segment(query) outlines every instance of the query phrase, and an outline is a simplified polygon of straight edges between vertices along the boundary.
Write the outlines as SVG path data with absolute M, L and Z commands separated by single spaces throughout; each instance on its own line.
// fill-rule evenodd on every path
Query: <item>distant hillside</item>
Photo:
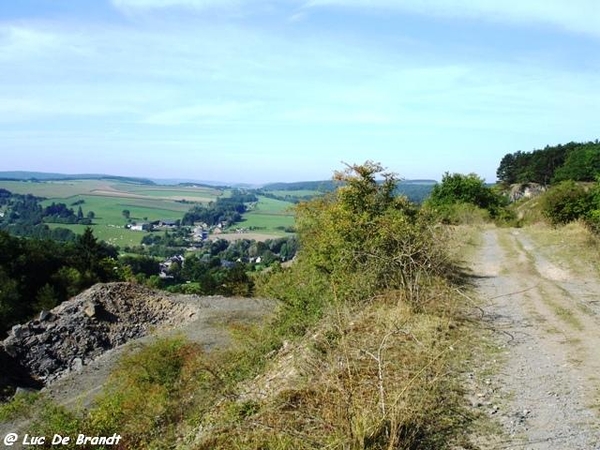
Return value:
M 262 187 L 260 191 L 303 191 L 330 192 L 336 189 L 339 183 L 332 180 L 321 180 L 317 181 L 291 182 L 270 183 Z M 403 180 L 397 184 L 397 194 L 404 195 L 414 202 L 420 203 L 429 196 L 433 187 L 437 182 L 434 180 L 419 179 L 417 180 Z
M 258 185 L 212 181 L 174 178 L 170 179 L 143 178 L 108 175 L 104 174 L 69 174 L 23 171 L 0 171 L 0 180 L 21 181 L 40 181 L 79 180 L 99 180 L 103 179 L 152 185 L 175 185 L 183 187 L 207 187 L 224 189 L 233 187 L 247 189 L 256 189 Z M 263 192 L 276 191 L 311 191 L 324 193 L 335 190 L 339 183 L 332 180 L 318 180 L 314 181 L 280 182 L 264 184 L 259 190 Z M 398 183 L 398 194 L 407 196 L 411 201 L 420 203 L 428 196 L 436 182 L 435 180 L 417 179 L 413 180 L 403 180 Z
M 262 190 L 273 191 L 296 191 L 303 190 L 323 192 L 329 192 L 335 190 L 337 184 L 332 180 L 321 180 L 319 181 L 310 181 L 288 182 L 282 182 L 270 183 L 262 186 Z
M 205 180 L 185 178 L 171 178 L 167 179 L 155 178 L 150 179 L 155 183 L 161 185 L 175 185 L 187 187 L 191 187 L 195 186 L 217 188 L 234 188 L 253 189 L 260 185 L 259 184 L 241 183 L 222 181 Z
M 154 185 L 155 183 L 149 179 L 133 177 L 118 176 L 102 174 L 71 174 L 49 173 L 41 172 L 19 171 L 0 171 L 0 180 L 29 181 L 42 181 L 65 180 L 86 180 L 107 179 L 138 183 L 143 184 Z
M 317 181 L 282 182 L 280 182 L 267 184 L 261 187 L 265 190 L 290 190 L 294 191 L 299 190 L 313 190 L 326 192 L 333 190 L 340 184 L 332 180 L 319 180 Z M 405 185 L 433 185 L 437 183 L 437 180 L 419 179 L 413 180 L 402 180 L 398 183 L 400 186 Z
M 431 193 L 434 187 L 438 182 L 434 180 L 403 180 L 398 185 L 396 191 L 398 194 L 406 196 L 411 201 L 415 203 L 422 203 Z

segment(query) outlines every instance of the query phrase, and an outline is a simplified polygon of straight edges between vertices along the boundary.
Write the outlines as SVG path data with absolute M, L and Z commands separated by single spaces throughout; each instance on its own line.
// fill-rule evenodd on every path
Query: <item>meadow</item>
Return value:
M 262 196 L 258 196 L 259 200 L 254 208 L 244 215 L 244 219 L 241 223 L 236 225 L 246 228 L 251 228 L 261 232 L 276 235 L 283 235 L 288 234 L 281 228 L 293 227 L 295 222 L 294 214 L 292 210 L 293 204 L 289 202 L 269 198 Z
M 124 209 L 129 211 L 129 217 L 132 222 L 150 222 L 158 220 L 179 220 L 195 204 L 214 201 L 221 196 L 228 196 L 231 191 L 207 187 L 149 185 L 119 180 L 103 179 L 99 180 L 58 180 L 33 182 L 29 181 L 0 181 L 0 187 L 18 194 L 30 194 L 45 198 L 40 204 L 47 206 L 53 202 L 65 204 L 76 211 L 80 205 L 85 216 L 92 210 L 94 215 L 92 228 L 95 236 L 102 240 L 121 247 L 139 245 L 145 233 L 124 228 L 128 221 L 123 214 Z M 252 210 L 244 215 L 244 220 L 238 224 L 234 224 L 231 228 L 251 228 L 269 237 L 282 236 L 287 234 L 283 228 L 294 227 L 294 216 L 291 210 L 293 203 L 259 196 L 259 200 Z M 85 229 L 85 225 L 49 224 L 53 228 L 67 228 L 79 234 Z M 297 194 L 309 194 L 315 191 L 298 191 Z
M 136 245 L 140 243 L 144 233 L 123 228 L 128 222 L 122 210 L 129 210 L 131 221 L 138 222 L 181 219 L 192 203 L 207 203 L 215 200 L 222 195 L 227 195 L 224 191 L 208 187 L 193 187 L 150 185 L 103 179 L 103 180 L 56 180 L 39 182 L 23 181 L 0 181 L 0 187 L 18 194 L 29 194 L 46 198 L 41 203 L 46 206 L 52 203 L 64 203 L 75 210 L 80 206 L 85 216 L 91 210 L 95 215 L 92 226 L 95 236 L 112 244 L 121 246 Z M 77 233 L 82 233 L 86 226 L 80 225 L 50 224 L 54 228 L 59 227 L 68 228 Z

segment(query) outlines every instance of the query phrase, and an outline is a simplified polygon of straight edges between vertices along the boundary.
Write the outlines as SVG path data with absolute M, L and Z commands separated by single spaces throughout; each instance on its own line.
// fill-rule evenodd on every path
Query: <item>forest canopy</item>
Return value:
M 502 159 L 496 173 L 499 181 L 505 184 L 524 183 L 532 182 L 547 185 L 567 180 L 580 181 L 593 181 L 600 172 L 600 144 L 597 140 L 593 142 L 581 143 L 572 142 L 562 145 L 550 146 L 530 152 L 519 151 L 505 155 Z

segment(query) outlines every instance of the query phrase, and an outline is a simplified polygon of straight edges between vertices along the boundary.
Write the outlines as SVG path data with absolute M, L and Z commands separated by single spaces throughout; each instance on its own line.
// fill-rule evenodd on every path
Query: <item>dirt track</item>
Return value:
M 600 303 L 600 283 L 597 276 L 577 274 L 566 261 L 553 261 L 547 249 L 535 246 L 526 229 L 491 229 L 484 232 L 482 245 L 471 266 L 480 296 L 484 299 L 483 318 L 490 337 L 489 354 L 482 357 L 482 365 L 474 367 L 471 401 L 476 408 L 500 424 L 501 433 L 485 433 L 474 441 L 483 449 L 543 449 L 576 450 L 600 449 Z M 497 359 L 496 363 L 483 362 Z

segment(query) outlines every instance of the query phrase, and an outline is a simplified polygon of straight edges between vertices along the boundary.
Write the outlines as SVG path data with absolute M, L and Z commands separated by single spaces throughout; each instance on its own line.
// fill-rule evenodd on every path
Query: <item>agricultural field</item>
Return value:
M 305 197 L 322 195 L 324 193 L 316 190 L 310 190 L 304 189 L 302 190 L 274 190 L 264 191 L 267 193 L 282 197 L 288 196 L 293 197 Z
M 99 224 L 95 222 L 95 224 L 91 226 L 96 237 L 110 244 L 123 248 L 127 246 L 132 246 L 139 245 L 143 236 L 147 233 L 145 232 L 128 230 L 122 226 L 118 226 L 105 224 Z M 51 228 L 66 228 L 71 230 L 77 234 L 82 234 L 87 226 L 86 225 L 68 224 L 47 224 Z
M 112 244 L 122 246 L 139 244 L 145 233 L 124 229 L 127 220 L 123 214 L 123 210 L 129 210 L 131 221 L 136 222 L 162 220 L 174 220 L 181 219 L 194 203 L 207 203 L 215 200 L 225 192 L 208 187 L 193 187 L 149 185 L 112 180 L 55 180 L 41 182 L 19 181 L 0 181 L 0 187 L 19 194 L 30 194 L 47 199 L 42 202 L 43 207 L 53 202 L 63 203 L 76 210 L 80 205 L 85 216 L 90 210 L 95 213 L 92 226 L 95 236 Z M 78 225 L 53 224 L 49 226 L 73 229 L 75 233 L 81 233 L 86 226 Z
M 244 214 L 244 220 L 240 223 L 235 225 L 235 227 L 253 228 L 257 231 L 278 236 L 289 234 L 283 230 L 287 227 L 293 227 L 295 222 L 294 214 L 292 209 L 294 205 L 292 203 L 269 198 L 263 196 L 259 196 L 259 200 L 254 208 L 250 211 Z
M 212 201 L 223 194 L 222 190 L 203 186 L 193 187 L 150 185 L 106 179 L 98 180 L 57 180 L 33 182 L 29 181 L 8 181 L 0 180 L 0 187 L 18 194 L 29 194 L 50 199 L 62 199 L 66 204 L 65 200 L 80 195 L 89 195 L 103 197 L 113 197 L 170 201 L 184 201 L 205 203 Z
M 214 201 L 221 196 L 225 197 L 230 195 L 232 191 L 203 187 L 149 185 L 119 180 L 100 179 L 102 180 L 58 180 L 33 182 L 29 181 L 0 181 L 0 187 L 18 194 L 30 194 L 45 198 L 40 204 L 47 206 L 53 202 L 65 204 L 76 211 L 80 205 L 85 216 L 93 210 L 94 217 L 92 226 L 95 236 L 102 240 L 121 247 L 138 245 L 146 232 L 129 230 L 124 228 L 128 221 L 122 212 L 128 209 L 131 222 L 149 222 L 157 220 L 179 220 L 194 204 Z M 289 235 L 283 230 L 294 226 L 293 203 L 285 201 L 259 196 L 259 200 L 253 208 L 245 214 L 242 222 L 231 226 L 232 230 L 238 228 L 250 229 L 268 237 Z M 307 196 L 317 194 L 317 191 L 304 190 L 290 191 L 271 191 L 277 195 Z M 79 234 L 85 229 L 85 225 L 49 224 L 53 228 L 67 228 Z

